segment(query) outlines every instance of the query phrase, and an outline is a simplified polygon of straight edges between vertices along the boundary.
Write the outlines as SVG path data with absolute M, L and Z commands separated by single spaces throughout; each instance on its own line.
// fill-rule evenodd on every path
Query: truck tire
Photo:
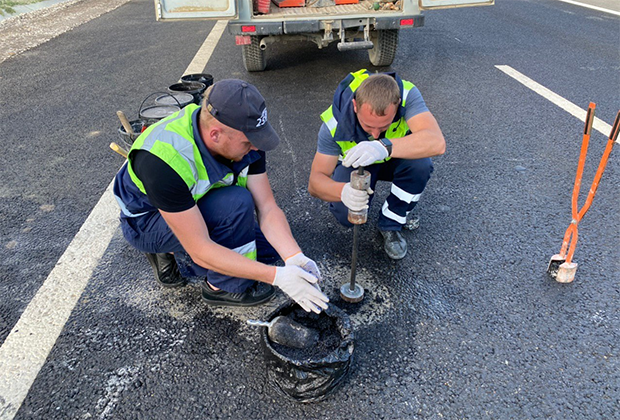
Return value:
M 370 38 L 374 45 L 372 49 L 368 50 L 369 60 L 375 66 L 387 66 L 391 65 L 395 57 L 398 44 L 399 30 L 377 30 L 370 33 Z
M 261 36 L 251 36 L 251 44 L 242 46 L 242 53 L 243 63 L 247 71 L 250 72 L 263 71 L 266 67 L 266 62 L 265 51 L 260 49 Z

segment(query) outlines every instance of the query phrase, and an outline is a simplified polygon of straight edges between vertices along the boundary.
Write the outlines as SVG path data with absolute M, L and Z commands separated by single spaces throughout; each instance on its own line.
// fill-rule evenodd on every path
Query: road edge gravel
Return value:
M 0 51 L 0 63 L 42 44 L 60 35 L 121 6 L 131 0 L 73 0 L 57 4 L 49 7 L 13 17 L 0 22 L 0 39 L 2 39 L 3 47 Z

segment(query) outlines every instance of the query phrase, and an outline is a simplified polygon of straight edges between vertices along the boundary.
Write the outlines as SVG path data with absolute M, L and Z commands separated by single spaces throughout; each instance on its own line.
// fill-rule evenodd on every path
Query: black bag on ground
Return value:
M 299 323 L 309 328 L 316 329 L 319 333 L 319 340 L 316 346 L 306 349 L 297 349 L 280 345 L 273 342 L 268 338 L 267 328 L 262 329 L 261 336 L 265 354 L 268 380 L 275 389 L 294 401 L 301 402 L 314 402 L 322 400 L 345 381 L 350 368 L 354 347 L 354 338 L 350 320 L 344 312 L 334 305 L 329 305 L 328 309 L 319 314 L 307 313 L 294 302 L 289 302 L 282 305 L 269 315 L 267 322 L 278 316 L 287 316 Z

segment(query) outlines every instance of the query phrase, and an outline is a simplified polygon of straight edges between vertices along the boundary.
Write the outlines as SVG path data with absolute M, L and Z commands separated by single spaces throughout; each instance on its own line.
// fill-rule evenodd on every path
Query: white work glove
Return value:
M 322 277 L 319 269 L 316 263 L 311 259 L 305 256 L 302 251 L 292 256 L 288 257 L 285 261 L 286 266 L 294 265 L 299 267 L 315 276 L 319 281 L 314 285 L 318 287 L 318 283 L 322 280 Z
M 279 288 L 301 306 L 307 312 L 313 311 L 319 315 L 322 309 L 327 309 L 327 303 L 329 299 L 313 285 L 319 280 L 313 275 L 299 267 L 295 265 L 290 265 L 283 267 L 277 267 L 273 285 Z
M 360 211 L 364 209 L 368 208 L 369 196 L 373 191 L 370 187 L 366 190 L 358 190 L 353 188 L 350 183 L 346 183 L 341 193 L 341 200 L 344 205 L 349 209 L 353 211 Z
M 382 160 L 388 157 L 388 150 L 382 143 L 377 140 L 372 141 L 364 141 L 358 144 L 348 151 L 346 156 L 343 162 L 343 166 L 357 168 L 360 166 L 368 166 L 374 163 L 374 162 Z

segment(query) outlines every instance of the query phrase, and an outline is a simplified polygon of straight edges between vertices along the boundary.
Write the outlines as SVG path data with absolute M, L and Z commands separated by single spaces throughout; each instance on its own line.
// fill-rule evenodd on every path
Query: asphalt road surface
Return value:
M 368 225 L 362 227 L 357 279 L 366 289 L 365 301 L 349 311 L 356 334 L 353 368 L 346 384 L 323 402 L 303 405 L 283 399 L 268 382 L 258 332 L 244 321 L 265 316 L 286 299 L 281 294 L 269 305 L 248 310 L 207 308 L 194 284 L 176 292 L 159 289 L 144 256 L 126 245 L 116 225 L 116 211 L 104 192 L 123 161 L 107 147 L 117 136 L 119 108 L 134 118 L 144 97 L 179 80 L 214 27 L 214 22 L 154 22 L 152 0 L 133 0 L 0 64 L 0 136 L 2 140 L 0 199 L 1 256 L 0 261 L 0 376 L 0 418 L 31 419 L 325 419 L 543 419 L 617 419 L 620 412 L 620 159 L 614 150 L 590 210 L 579 225 L 576 281 L 559 285 L 544 273 L 550 256 L 558 252 L 570 217 L 570 202 L 584 122 L 567 111 L 567 102 L 552 100 L 517 80 L 521 75 L 583 110 L 595 101 L 599 120 L 593 131 L 580 200 L 582 205 L 620 104 L 620 16 L 553 0 L 504 0 L 494 6 L 427 12 L 425 27 L 401 32 L 398 56 L 390 68 L 417 85 L 447 138 L 447 154 L 435 159 L 435 172 L 419 205 L 420 229 L 406 233 L 410 253 L 397 263 L 384 256 L 374 222 L 387 189 L 379 187 Z M 334 46 L 320 51 L 311 43 L 270 46 L 268 71 L 246 74 L 234 38 L 224 31 L 204 70 L 218 80 L 230 77 L 247 79 L 267 97 L 270 120 L 283 139 L 279 148 L 268 156 L 268 172 L 276 195 L 304 252 L 317 260 L 325 278 L 324 290 L 338 306 L 338 286 L 349 278 L 352 233 L 335 223 L 325 204 L 307 194 L 307 182 L 322 111 L 330 105 L 333 91 L 347 72 L 369 67 L 366 52 L 339 53 Z M 39 360 L 41 366 L 13 369 L 18 360 Z M 49 291 L 45 286 L 54 283 L 74 286 Z

